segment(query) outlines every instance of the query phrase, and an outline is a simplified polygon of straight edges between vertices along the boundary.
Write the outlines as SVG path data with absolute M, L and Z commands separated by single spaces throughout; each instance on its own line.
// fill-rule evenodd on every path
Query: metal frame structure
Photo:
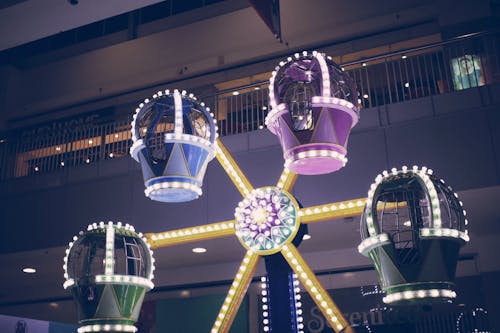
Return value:
M 336 305 L 293 243 L 287 242 L 280 246 L 279 251 L 297 277 L 318 307 L 332 328 L 337 332 L 354 332 Z M 258 263 L 261 256 L 268 255 L 251 249 L 247 250 L 212 328 L 211 333 L 228 332 L 249 286 Z M 199 226 L 157 233 L 145 234 L 152 248 L 157 248 L 210 239 L 232 236 L 237 234 L 236 226 L 237 220 L 233 219 Z M 362 213 L 366 199 L 357 199 L 310 207 L 300 208 L 297 215 L 298 223 L 306 224 L 359 215 Z M 248 197 L 254 190 L 249 181 L 220 139 L 217 139 L 216 157 L 221 165 L 244 199 Z M 298 175 L 292 172 L 285 167 L 275 187 L 288 192 L 293 188 Z

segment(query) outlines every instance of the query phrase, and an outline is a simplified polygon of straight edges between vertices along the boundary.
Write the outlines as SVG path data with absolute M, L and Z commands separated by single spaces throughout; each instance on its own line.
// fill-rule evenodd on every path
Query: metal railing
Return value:
M 417 48 L 395 52 L 389 55 L 375 57 L 343 65 L 355 80 L 360 91 L 360 99 L 363 107 L 372 107 L 394 103 L 476 87 L 500 81 L 500 62 L 498 55 L 500 38 L 499 34 L 474 34 L 439 43 L 435 43 Z
M 215 109 L 215 113 L 219 129 L 219 134 L 222 136 L 236 134 L 263 129 L 265 125 L 264 122 L 269 110 L 268 94 L 269 96 L 268 83 L 269 82 L 265 81 L 241 87 L 236 87 L 230 90 L 223 91 L 219 92 L 213 96 L 208 96 L 200 99 L 205 101 Z
M 368 108 L 411 100 L 489 84 L 500 81 L 500 34 L 478 34 L 464 36 L 444 42 L 436 43 L 342 64 L 340 65 L 356 82 L 359 92 L 359 102 L 362 108 Z M 203 99 L 215 107 L 221 135 L 231 135 L 259 129 L 263 127 L 268 108 L 268 82 L 260 82 L 251 86 L 237 87 Z
M 368 58 L 353 62 L 341 64 L 341 67 L 353 77 L 359 89 L 359 102 L 362 108 L 368 108 L 420 98 L 500 82 L 500 33 L 477 33 L 446 41 Z M 107 124 L 89 125 L 74 129 L 68 128 L 29 135 L 18 135 L 7 140 L 0 140 L 0 180 L 33 175 L 91 163 L 97 161 L 126 156 L 131 143 L 130 126 L 130 119 L 123 119 Z M 221 136 L 238 134 L 264 128 L 264 120 L 269 110 L 268 95 L 268 82 L 261 82 L 236 88 L 200 98 L 215 111 Z

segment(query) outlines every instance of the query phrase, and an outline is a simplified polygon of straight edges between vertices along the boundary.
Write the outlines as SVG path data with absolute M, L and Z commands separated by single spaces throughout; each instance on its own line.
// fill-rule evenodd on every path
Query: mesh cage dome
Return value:
M 392 169 L 390 173 L 386 171 L 377 176 L 368 193 L 368 198 L 361 221 L 361 235 L 362 241 L 358 248 L 359 252 L 369 257 L 374 263 L 378 273 L 381 285 L 388 295 L 383 299 L 387 303 L 398 303 L 411 301 L 450 300 L 456 296 L 453 283 L 460 246 L 469 240 L 466 229 L 467 221 L 465 217 L 466 213 L 455 192 L 440 179 L 434 176 L 432 170 L 425 168 L 419 169 L 415 166 L 411 169 L 404 167 L 400 170 Z
M 311 53 L 297 54 L 293 57 L 288 58 L 286 62 L 282 61 L 276 69 L 276 73 L 274 77 L 273 92 L 275 100 L 277 105 L 285 103 L 290 111 L 310 108 L 313 96 L 317 96 L 334 97 L 348 102 L 351 107 L 358 104 L 358 92 L 354 83 L 350 77 L 333 61 L 331 57 L 315 52 Z M 359 116 L 359 109 L 352 110 Z
M 285 165 L 295 172 L 301 174 L 321 174 L 335 171 L 344 166 L 347 161 L 346 156 L 346 147 L 350 129 L 359 121 L 358 93 L 354 83 L 332 60 L 333 59 L 315 51 L 311 53 L 304 52 L 288 58 L 277 66 L 271 77 L 269 91 L 271 110 L 266 119 L 266 124 L 271 132 L 279 137 L 284 153 Z
M 130 151 L 133 158 L 141 163 L 146 189 L 144 194 L 154 200 L 168 202 L 180 202 L 196 199 L 201 193 L 201 187 L 205 171 L 208 163 L 215 155 L 215 141 L 217 137 L 217 127 L 213 115 L 203 102 L 199 102 L 193 94 L 188 94 L 184 91 L 180 92 L 176 90 L 172 92 L 166 90 L 155 93 L 152 100 L 145 99 L 136 110 L 132 124 L 132 136 L 133 144 Z
M 64 261 L 65 289 L 70 288 L 77 304 L 80 322 L 83 326 L 77 332 L 119 331 L 133 332 L 137 330 L 132 324 L 137 320 L 145 293 L 154 287 L 152 282 L 154 267 L 154 260 L 149 246 L 142 234 L 136 232 L 132 226 L 102 222 L 98 224 L 89 225 L 86 232 L 80 232 L 69 244 Z

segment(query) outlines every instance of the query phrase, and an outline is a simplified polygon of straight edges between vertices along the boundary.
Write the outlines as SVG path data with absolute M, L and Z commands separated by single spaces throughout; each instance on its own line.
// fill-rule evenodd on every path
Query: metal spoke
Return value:
M 277 184 L 277 187 L 283 189 L 287 191 L 291 191 L 292 187 L 293 187 L 298 176 L 297 174 L 291 171 L 287 168 L 285 167 L 281 175 Z
M 249 286 L 258 263 L 259 255 L 250 250 L 246 254 L 240 266 L 226 297 L 213 326 L 210 333 L 225 333 L 229 331 L 235 317 Z
M 296 248 L 293 244 L 287 244 L 282 248 L 281 252 L 285 259 L 296 274 L 298 278 L 333 329 L 337 332 L 344 330 L 343 332 L 352 332 L 347 321 L 327 292 L 323 287 Z
M 217 159 L 225 171 L 239 191 L 244 198 L 254 190 L 252 186 L 231 155 L 220 139 L 218 139 L 216 143 L 217 148 L 217 153 L 216 155 Z
M 361 215 L 363 211 L 366 202 L 366 198 L 357 199 L 339 202 L 321 205 L 309 207 L 304 208 L 300 209 L 299 214 L 301 217 L 301 223 L 310 223 L 336 219 L 346 217 Z
M 228 221 L 220 222 L 194 227 L 175 230 L 159 233 L 152 233 L 146 234 L 148 241 L 152 248 L 156 248 L 169 246 L 209 239 L 231 236 L 235 234 L 235 220 L 230 220 Z

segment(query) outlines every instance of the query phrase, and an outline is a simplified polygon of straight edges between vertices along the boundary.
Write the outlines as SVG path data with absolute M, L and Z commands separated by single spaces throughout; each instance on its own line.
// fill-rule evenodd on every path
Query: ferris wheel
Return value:
M 124 331 L 135 332 L 134 322 L 137 318 L 145 291 L 152 288 L 154 262 L 151 249 L 225 237 L 236 237 L 245 251 L 230 287 L 209 333 L 228 332 L 255 274 L 260 259 L 265 260 L 266 276 L 262 278 L 264 332 L 304 333 L 299 284 L 305 289 L 335 332 L 355 332 L 297 248 L 308 224 L 331 221 L 338 218 L 362 215 L 360 252 L 373 261 L 386 296 L 384 302 L 390 304 L 451 300 L 456 296 L 452 282 L 454 275 L 458 250 L 468 239 L 465 214 L 457 195 L 428 169 L 416 167 L 385 171 L 377 177 L 368 192 L 368 197 L 303 208 L 291 193 L 298 176 L 335 172 L 347 164 L 347 145 L 350 132 L 359 120 L 358 94 L 354 82 L 327 56 L 318 52 L 301 52 L 281 61 L 272 73 L 269 86 L 269 101 L 271 109 L 266 118 L 267 128 L 277 136 L 283 149 L 284 167 L 275 184 L 255 188 L 217 135 L 217 124 L 210 108 L 186 91 L 172 90 L 159 91 L 139 104 L 132 123 L 132 157 L 141 164 L 147 198 L 162 202 L 182 202 L 194 200 L 202 194 L 203 178 L 209 162 L 215 157 L 242 197 L 234 210 L 234 215 L 226 220 L 198 226 L 142 235 L 127 225 L 104 223 L 91 225 L 71 242 L 65 260 L 65 288 L 72 288 L 78 299 L 92 291 L 95 295 L 91 301 L 82 301 L 79 306 L 82 325 L 78 332 Z M 123 287 L 134 291 L 135 297 L 126 314 L 120 311 L 125 294 Z M 429 265 L 448 265 L 446 270 L 428 270 Z M 400 268 L 411 266 L 413 270 Z

